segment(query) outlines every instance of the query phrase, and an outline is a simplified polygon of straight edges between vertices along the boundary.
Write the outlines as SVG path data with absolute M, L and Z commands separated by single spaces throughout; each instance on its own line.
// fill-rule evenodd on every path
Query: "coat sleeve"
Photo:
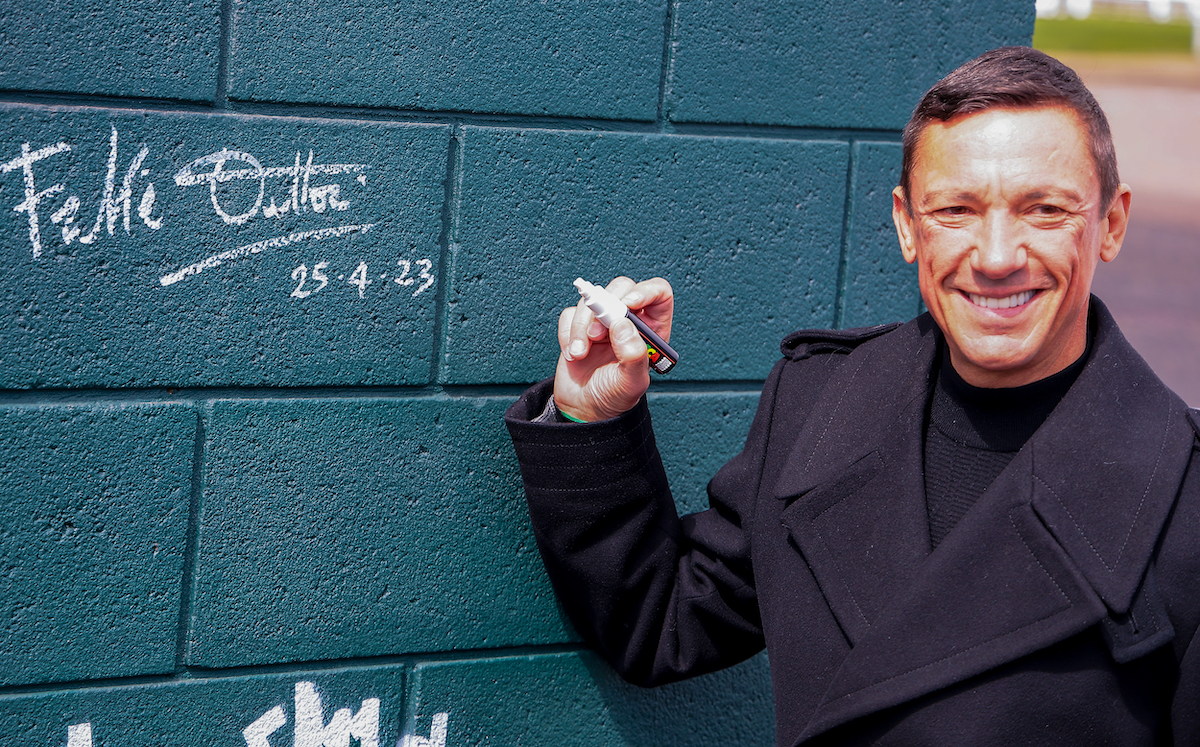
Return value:
M 677 514 L 658 453 L 645 398 L 631 411 L 611 420 L 588 424 L 528 422 L 542 410 L 553 384 L 548 380 L 532 388 L 505 415 L 519 460 L 534 531 L 552 583 L 568 615 L 582 635 L 630 682 L 648 687 L 730 666 L 760 651 L 764 645 L 751 563 L 748 531 L 757 496 L 776 392 L 783 364 L 782 360 L 767 380 L 744 450 L 721 470 L 709 484 L 710 510 L 680 518 Z

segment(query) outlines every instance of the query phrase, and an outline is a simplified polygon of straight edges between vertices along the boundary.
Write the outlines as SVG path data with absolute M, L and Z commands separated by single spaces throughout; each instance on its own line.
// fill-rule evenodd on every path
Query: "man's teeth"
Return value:
M 1011 295 L 1003 298 L 986 297 L 981 295 L 970 293 L 968 295 L 973 304 L 990 309 L 1006 309 L 1020 306 L 1030 301 L 1035 292 L 1030 290 Z

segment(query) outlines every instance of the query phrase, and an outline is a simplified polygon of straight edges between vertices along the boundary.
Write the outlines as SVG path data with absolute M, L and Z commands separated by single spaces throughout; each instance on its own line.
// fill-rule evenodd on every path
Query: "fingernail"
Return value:
M 594 321 L 588 326 L 587 334 L 589 337 L 598 338 L 603 334 L 604 327 L 599 321 Z
M 624 297 L 624 302 L 628 305 L 636 304 L 642 300 L 642 295 L 638 292 L 631 292 Z
M 582 340 L 576 339 L 570 345 L 568 352 L 571 359 L 583 356 L 585 352 L 585 345 Z

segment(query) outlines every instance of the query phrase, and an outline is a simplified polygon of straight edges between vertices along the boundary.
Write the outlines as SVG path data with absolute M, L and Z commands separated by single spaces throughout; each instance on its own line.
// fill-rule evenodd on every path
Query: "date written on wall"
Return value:
M 415 260 L 398 259 L 396 263 L 398 274 L 393 275 L 383 272 L 376 278 L 371 272 L 366 262 L 361 260 L 351 272 L 339 272 L 330 269 L 330 262 L 318 261 L 310 265 L 301 263 L 292 270 L 290 278 L 298 283 L 289 295 L 294 298 L 306 299 L 328 287 L 333 275 L 337 280 L 357 288 L 359 298 L 364 298 L 368 287 L 379 282 L 385 287 L 411 289 L 411 297 L 416 297 L 431 287 L 437 278 L 432 273 L 433 263 L 428 257 Z

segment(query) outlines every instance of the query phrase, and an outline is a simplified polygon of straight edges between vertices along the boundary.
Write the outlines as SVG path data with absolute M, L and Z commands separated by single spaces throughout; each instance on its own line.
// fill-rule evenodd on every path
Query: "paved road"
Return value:
M 1125 334 L 1163 380 L 1193 407 L 1200 407 L 1200 89 L 1189 86 L 1166 87 L 1110 80 L 1092 81 L 1082 68 L 1081 72 L 1109 117 L 1116 143 L 1122 180 L 1131 185 L 1134 195 L 1129 232 L 1120 256 L 1112 263 L 1099 268 L 1093 289 L 1109 306 Z

